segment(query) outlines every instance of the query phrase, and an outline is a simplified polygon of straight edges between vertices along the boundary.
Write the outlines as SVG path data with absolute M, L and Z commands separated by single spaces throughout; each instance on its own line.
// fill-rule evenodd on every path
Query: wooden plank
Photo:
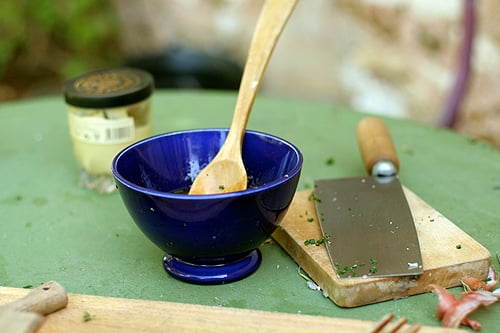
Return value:
M 4 310 L 0 312 L 0 328 L 2 333 L 31 333 L 35 332 L 42 324 L 44 320 L 43 316 L 36 313 L 30 312 L 22 312 L 10 310 Z
M 486 277 L 491 261 L 491 255 L 488 250 L 408 189 L 404 189 L 414 219 L 419 239 L 423 262 L 424 274 L 417 278 L 412 276 L 406 277 L 374 278 L 339 278 L 335 272 L 331 263 L 325 246 L 304 245 L 304 241 L 311 238 L 318 239 L 322 237 L 321 230 L 316 213 L 314 202 L 310 200 L 311 190 L 297 192 L 293 202 L 285 218 L 272 236 L 328 295 L 337 305 L 345 307 L 353 307 L 428 292 L 430 283 L 435 283 L 447 288 L 460 285 L 461 277 L 468 276 L 482 279 Z
M 58 283 L 54 281 L 49 282 L 30 290 L 25 297 L 18 298 L 14 301 L 0 307 L 0 328 L 3 333 L 34 333 L 42 323 L 44 319 L 43 315 L 49 314 L 66 306 L 68 300 L 66 290 Z
M 320 316 L 303 315 L 221 307 L 155 301 L 126 299 L 74 294 L 69 294 L 69 301 L 67 307 L 46 317 L 45 321 L 38 333 L 80 332 L 109 333 L 118 332 L 122 333 L 133 332 L 215 332 L 219 333 L 230 332 L 295 332 L 299 333 L 308 332 L 324 332 L 330 330 L 348 333 L 361 333 L 374 326 L 376 322 Z M 7 303 L 24 296 L 29 292 L 25 289 L 0 287 L 0 304 Z M 453 333 L 466 332 L 465 330 L 423 326 L 419 332 L 426 333 Z M 84 313 L 88 313 L 90 320 L 84 321 Z

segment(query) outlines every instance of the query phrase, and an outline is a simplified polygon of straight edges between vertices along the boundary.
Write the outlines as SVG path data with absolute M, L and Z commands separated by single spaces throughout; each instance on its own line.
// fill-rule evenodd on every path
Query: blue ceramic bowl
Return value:
M 285 214 L 294 196 L 299 179 L 303 158 L 298 148 L 283 139 L 267 134 L 247 130 L 244 140 L 242 154 L 249 178 L 249 189 L 231 193 L 207 195 L 190 195 L 186 193 L 195 177 L 214 157 L 224 142 L 228 133 L 227 129 L 203 129 L 174 132 L 152 137 L 131 145 L 119 153 L 113 160 L 112 171 L 123 202 L 136 224 L 149 239 L 166 253 L 163 259 L 164 268 L 173 276 L 185 281 L 204 284 L 226 283 L 246 277 L 258 268 L 262 256 L 258 248 L 276 228 Z

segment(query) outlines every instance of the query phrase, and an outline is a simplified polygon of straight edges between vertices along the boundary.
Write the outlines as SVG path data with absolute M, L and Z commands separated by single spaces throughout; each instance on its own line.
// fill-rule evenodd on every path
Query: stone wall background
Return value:
M 407 118 L 430 124 L 438 124 L 447 98 L 454 82 L 463 33 L 462 20 L 464 0 L 435 1 L 431 0 L 301 0 L 295 10 L 272 58 L 261 93 L 266 94 L 326 101 L 348 105 L 361 111 Z M 210 51 L 216 49 L 244 62 L 254 26 L 263 0 L 152 0 L 140 2 L 133 0 L 114 0 L 113 3 L 123 24 L 121 42 L 124 52 L 129 55 L 137 55 L 145 51 L 160 50 L 174 44 L 186 45 L 195 49 Z M 500 2 L 493 0 L 476 1 L 477 21 L 470 85 L 461 108 L 456 130 L 475 138 L 485 139 L 500 146 L 500 96 L 497 92 L 500 81 L 500 27 L 496 17 L 500 10 Z
M 463 37 L 462 16 L 465 2 L 476 3 L 477 24 L 472 59 L 472 74 L 454 129 L 471 137 L 489 141 L 500 147 L 500 97 L 498 93 L 500 72 L 500 26 L 497 22 L 500 4 L 499 0 L 300 0 L 286 28 L 270 63 L 261 94 L 316 100 L 345 105 L 361 111 L 411 119 L 436 126 L 441 123 L 445 106 L 455 81 Z M 89 0 L 80 2 L 57 0 L 18 3 L 14 0 L 3 0 L 0 6 L 0 102 L 50 94 L 61 94 L 61 87 L 64 80 L 94 69 L 122 65 L 135 56 L 165 52 L 181 46 L 195 52 L 218 53 L 243 65 L 263 0 Z M 232 75 L 231 87 L 237 87 L 238 78 Z

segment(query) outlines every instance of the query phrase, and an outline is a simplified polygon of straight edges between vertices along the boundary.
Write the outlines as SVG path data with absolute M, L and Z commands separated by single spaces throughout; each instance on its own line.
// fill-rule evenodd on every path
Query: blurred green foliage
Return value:
M 113 7 L 109 1 L 101 0 L 0 0 L 0 80 L 15 76 L 17 79 L 51 75 L 63 79 L 77 75 L 92 69 L 109 65 L 120 59 L 118 44 L 118 20 L 115 15 Z

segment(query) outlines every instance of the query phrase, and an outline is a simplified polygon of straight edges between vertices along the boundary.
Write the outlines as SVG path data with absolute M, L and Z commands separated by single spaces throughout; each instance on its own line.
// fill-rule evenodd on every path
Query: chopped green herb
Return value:
M 316 196 L 314 192 L 312 192 L 308 198 L 309 201 L 321 202 L 321 199 L 320 198 Z
M 87 311 L 86 310 L 83 314 L 83 319 L 82 317 L 83 322 L 87 322 L 93 319 L 95 317 L 92 315 Z
M 185 189 L 184 187 L 182 188 L 176 189 L 172 191 L 172 193 L 177 194 L 188 194 L 190 189 L 191 188 L 186 187 Z M 152 208 L 151 211 L 154 211 L 154 208 Z
M 225 188 L 224 185 L 219 185 L 219 189 L 222 190 L 226 189 Z
M 329 240 L 329 235 L 326 235 L 321 238 L 317 240 L 313 239 L 315 238 L 307 239 L 305 242 L 304 240 L 304 245 L 314 245 L 319 246 Z
M 300 276 L 307 281 L 312 281 L 310 277 L 304 273 L 303 273 L 301 268 L 299 265 L 298 270 L 298 275 Z
M 368 273 L 373 274 L 377 273 L 378 270 L 376 264 L 377 264 L 377 260 L 373 258 L 371 258 L 369 259 L 371 266 Z
M 304 243 L 307 247 L 307 245 L 311 245 L 315 244 L 315 239 L 313 238 L 309 239 L 308 239 L 304 241 Z
M 413 153 L 413 150 L 406 145 L 402 145 L 404 146 L 401 146 L 401 152 L 404 153 L 411 155 L 413 155 L 414 151 Z
M 480 141 L 478 139 L 474 138 L 468 138 L 468 142 L 471 144 L 476 144 Z
M 314 220 L 315 219 L 311 217 L 306 220 L 309 222 L 313 222 Z
M 456 245 L 456 249 L 461 249 L 461 244 L 457 244 L 459 245 Z
M 335 161 L 336 160 L 332 157 L 328 158 L 326 161 L 326 165 L 333 165 Z
M 318 246 L 324 243 L 329 240 L 329 235 L 324 235 L 323 237 L 318 240 L 317 240 L 316 244 L 317 243 L 316 245 Z
M 349 265 L 351 266 L 342 266 L 337 261 L 334 265 L 336 269 L 338 274 L 342 276 L 348 273 L 350 274 L 347 274 L 351 277 L 355 277 L 356 275 L 356 269 L 359 267 L 365 266 L 365 264 L 364 263 Z M 376 266 L 374 269 L 375 269 L 376 272 Z
M 24 289 L 29 289 L 33 288 L 33 285 L 29 284 L 22 287 Z

